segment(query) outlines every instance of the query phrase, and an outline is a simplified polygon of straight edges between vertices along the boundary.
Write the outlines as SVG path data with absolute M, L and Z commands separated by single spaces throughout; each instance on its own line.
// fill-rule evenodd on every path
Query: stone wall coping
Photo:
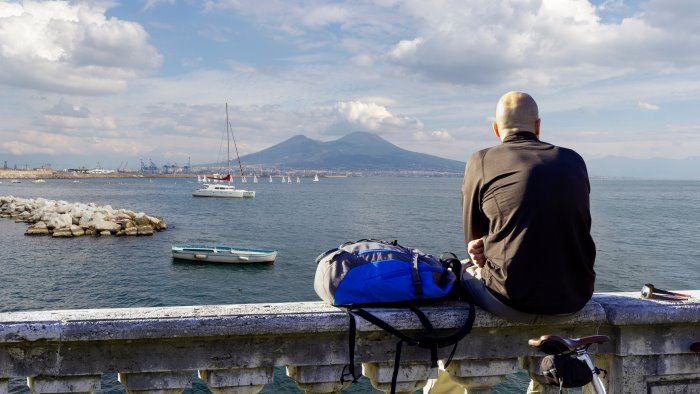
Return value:
M 100 375 L 116 372 L 127 390 L 175 394 L 191 384 L 192 371 L 197 371 L 213 392 L 255 393 L 273 381 L 273 368 L 282 366 L 304 391 L 321 393 L 336 392 L 343 386 L 337 380 L 344 373 L 348 358 L 348 316 L 344 311 L 321 302 L 292 302 L 285 303 L 4 312 L 0 314 L 0 394 L 8 393 L 10 377 L 26 377 L 31 389 L 44 394 L 93 391 L 99 389 Z M 583 310 L 563 322 L 526 325 L 507 322 L 477 308 L 474 330 L 454 348 L 454 356 L 449 373 L 470 390 L 482 390 L 494 385 L 520 367 L 536 374 L 542 354 L 527 344 L 527 340 L 547 333 L 571 337 L 596 334 L 610 335 L 610 342 L 591 348 L 598 366 L 611 372 L 605 381 L 611 392 L 630 393 L 634 392 L 677 393 L 700 387 L 700 354 L 695 350 L 700 319 L 700 290 L 691 290 L 692 299 L 681 302 L 642 299 L 638 292 L 596 294 Z M 397 338 L 359 318 L 354 358 L 374 386 L 386 392 L 396 354 Z M 400 383 L 408 393 L 423 385 L 430 374 L 430 350 L 414 346 L 405 346 L 401 355 Z M 438 328 L 449 329 L 461 326 L 469 311 L 465 303 L 449 303 L 421 307 Z M 373 310 L 379 317 L 402 330 L 419 329 L 421 325 L 411 312 L 404 309 L 381 308 Z M 445 347 L 438 350 L 438 358 L 445 360 L 453 349 Z
M 641 294 L 641 287 L 639 292 L 596 293 L 591 301 L 599 304 L 604 310 L 609 324 L 619 326 L 630 325 L 659 324 L 700 323 L 700 290 L 673 290 L 676 292 L 691 295 L 690 299 L 686 301 L 668 301 L 660 299 L 642 299 Z
M 139 308 L 124 308 L 12 312 L 0 313 L 0 343 L 43 340 L 58 341 L 111 340 L 198 337 L 226 335 L 271 335 L 307 334 L 321 332 L 347 332 L 349 319 L 343 309 L 330 306 L 322 302 L 298 302 L 293 303 L 220 305 Z M 467 316 L 468 308 L 467 303 L 447 302 L 439 305 L 421 307 L 438 329 L 459 327 Z M 420 323 L 413 313 L 404 309 L 382 308 L 374 310 L 379 317 L 400 329 L 420 329 Z M 566 324 L 599 324 L 605 322 L 605 312 L 597 302 L 590 302 L 582 311 L 573 316 Z M 519 325 L 498 318 L 478 308 L 474 327 L 504 327 Z M 375 326 L 361 319 L 358 325 L 359 331 L 381 331 Z
M 12 312 L 0 313 L 0 343 L 43 340 L 54 341 L 202 337 L 224 335 L 273 335 L 306 334 L 318 332 L 346 332 L 349 320 L 343 309 L 330 306 L 322 302 L 295 302 L 196 306 L 123 308 Z M 631 325 L 661 323 L 700 323 L 700 290 L 687 290 L 682 292 L 693 296 L 690 300 L 681 302 L 642 299 L 638 292 L 597 293 L 584 309 L 562 324 L 569 325 Z M 449 302 L 438 305 L 420 307 L 440 329 L 459 327 L 466 317 L 468 309 L 466 303 Z M 411 312 L 404 309 L 380 308 L 375 310 L 379 317 L 400 329 L 413 329 L 421 327 L 419 322 Z M 503 320 L 477 308 L 477 317 L 474 327 L 506 327 L 520 325 Z M 357 328 L 361 331 L 380 331 L 377 327 L 362 320 Z

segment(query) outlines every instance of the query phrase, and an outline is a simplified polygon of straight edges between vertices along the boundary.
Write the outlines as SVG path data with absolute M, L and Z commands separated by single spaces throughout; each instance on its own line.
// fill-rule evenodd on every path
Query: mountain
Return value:
M 276 166 L 284 168 L 307 169 L 329 169 L 349 171 L 422 171 L 449 172 L 462 173 L 466 163 L 410 151 L 400 148 L 374 134 L 365 132 L 355 132 L 333 141 L 323 142 L 310 139 L 302 135 L 298 135 L 264 150 L 241 157 L 241 161 L 247 164 L 262 164 L 266 166 Z

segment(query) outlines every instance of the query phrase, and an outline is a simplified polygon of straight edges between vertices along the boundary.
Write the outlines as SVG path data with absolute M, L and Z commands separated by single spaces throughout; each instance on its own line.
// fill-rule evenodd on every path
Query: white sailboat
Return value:
M 314 179 L 313 177 L 313 182 L 319 182 L 318 174 L 315 174 Z
M 256 175 L 254 175 L 253 179 L 253 183 L 258 183 L 258 179 Z
M 205 183 L 198 189 L 193 192 L 193 196 L 198 197 L 213 197 L 236 198 L 242 198 L 246 197 L 250 198 L 255 197 L 255 191 L 251 191 L 242 189 L 236 189 L 231 183 L 232 178 L 231 173 L 230 148 L 230 140 L 233 135 L 228 116 L 228 107 L 226 103 L 226 125 L 227 147 L 227 161 L 228 171 L 226 176 L 222 177 L 216 173 L 217 177 L 209 177 L 209 179 L 218 182 L 225 181 L 229 184 L 223 184 Z M 235 138 L 233 138 L 240 169 L 243 179 L 243 171 L 238 154 Z M 205 175 L 205 181 L 207 178 Z
M 271 174 L 269 177 L 269 183 L 272 183 L 273 181 Z
M 300 183 L 300 179 L 297 175 L 296 179 L 296 183 Z

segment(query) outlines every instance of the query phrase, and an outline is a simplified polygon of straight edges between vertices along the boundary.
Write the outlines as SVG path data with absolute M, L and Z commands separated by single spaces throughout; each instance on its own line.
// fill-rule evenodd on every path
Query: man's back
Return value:
M 484 251 L 487 261 L 481 272 L 485 285 L 504 303 L 522 312 L 541 314 L 558 314 L 575 312 L 584 306 L 593 294 L 595 246 L 590 235 L 589 184 L 585 164 L 580 156 L 571 150 L 540 142 L 533 133 L 523 132 L 507 136 L 500 145 L 475 153 L 469 160 L 462 190 L 466 241 L 484 237 Z

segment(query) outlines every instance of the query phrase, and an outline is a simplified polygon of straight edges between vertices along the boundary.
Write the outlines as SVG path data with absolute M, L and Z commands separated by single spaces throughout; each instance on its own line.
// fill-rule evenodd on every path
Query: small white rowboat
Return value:
M 238 248 L 223 246 L 209 246 L 187 245 L 174 245 L 172 248 L 172 254 L 174 259 L 180 259 L 196 261 L 203 261 L 221 263 L 247 264 L 252 263 L 270 264 L 274 263 L 277 255 L 277 251 L 260 249 Z

